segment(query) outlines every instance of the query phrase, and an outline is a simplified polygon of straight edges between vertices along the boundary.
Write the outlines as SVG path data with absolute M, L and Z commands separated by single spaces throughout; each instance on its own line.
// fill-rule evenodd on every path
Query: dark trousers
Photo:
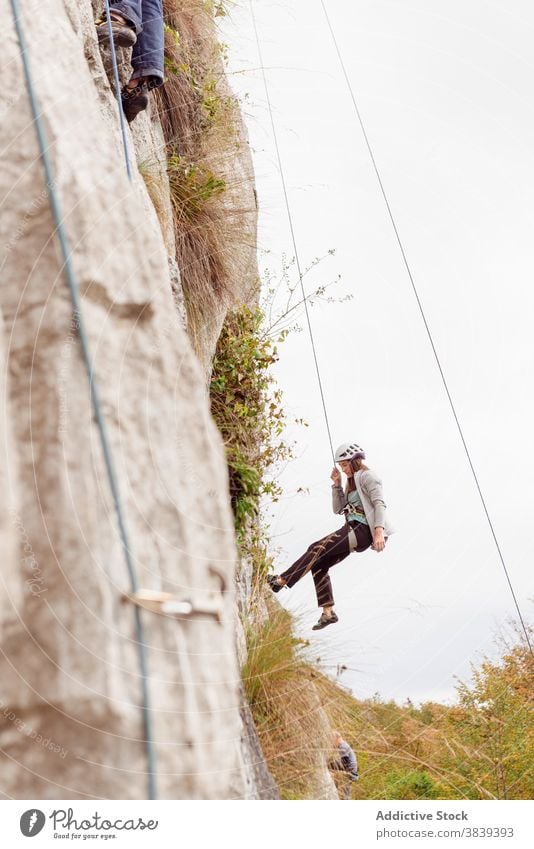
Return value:
M 352 794 L 351 788 L 354 781 L 358 781 L 359 777 L 357 771 L 351 772 L 343 765 L 342 761 L 329 762 L 329 769 L 333 771 L 338 771 L 344 773 L 344 780 L 338 784 L 338 790 L 339 798 L 346 800 L 350 799 Z
M 137 41 L 133 48 L 131 61 L 134 71 L 132 75 L 132 80 L 147 76 L 156 84 L 162 84 L 164 76 L 164 28 L 162 4 L 162 0 L 110 0 L 110 9 L 120 14 L 128 21 L 134 25 L 138 36 Z
M 311 570 L 315 586 L 318 603 L 320 607 L 334 604 L 334 600 L 331 582 L 328 572 L 330 568 L 347 557 L 350 553 L 348 536 L 351 526 L 346 522 L 342 528 L 311 544 L 303 555 L 284 572 L 279 576 L 285 580 L 288 587 L 294 586 L 307 572 Z M 368 526 L 362 523 L 356 522 L 353 527 L 356 534 L 357 544 L 356 552 L 362 552 L 372 545 L 372 535 Z

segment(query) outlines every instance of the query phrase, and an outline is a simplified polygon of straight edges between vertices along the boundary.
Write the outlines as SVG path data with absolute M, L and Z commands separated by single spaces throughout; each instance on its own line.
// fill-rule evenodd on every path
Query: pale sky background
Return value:
M 334 442 L 356 441 L 365 447 L 369 465 L 382 475 L 390 519 L 398 529 L 383 554 L 353 555 L 331 571 L 340 623 L 316 635 L 310 630 L 318 615 L 311 577 L 277 597 L 299 616 L 298 633 L 311 639 L 311 657 L 320 657 L 332 672 L 339 662 L 349 667 L 340 680 L 362 699 L 378 691 L 384 698 L 451 700 L 454 695 L 454 676 L 469 678 L 470 664 L 486 652 L 495 657 L 494 634 L 516 612 L 369 158 L 319 0 L 253 0 L 302 267 L 335 248 L 306 281 L 307 291 L 342 276 L 332 295 L 354 294 L 350 302 L 315 305 L 311 313 Z M 524 0 L 502 3 L 473 0 L 325 0 L 376 157 L 473 460 L 523 614 L 532 621 L 532 510 L 534 491 L 534 406 L 532 402 L 534 273 L 534 8 Z M 281 572 L 314 540 L 342 524 L 330 507 L 330 454 L 307 331 L 285 341 L 277 373 L 289 416 L 306 418 L 310 427 L 293 429 L 288 436 L 298 439 L 297 457 L 280 476 L 285 498 L 273 507 L 271 527 Z M 260 211 L 260 266 L 278 272 L 283 255 L 294 256 L 248 2 L 241 0 L 222 24 L 223 37 L 229 44 L 233 88 L 242 97 L 254 156 Z M 309 487 L 310 495 L 296 495 L 298 487 Z

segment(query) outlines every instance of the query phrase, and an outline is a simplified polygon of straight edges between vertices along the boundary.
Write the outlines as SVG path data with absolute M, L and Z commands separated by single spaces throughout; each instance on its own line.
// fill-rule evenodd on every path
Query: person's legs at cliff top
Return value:
M 110 0 L 110 12 L 112 20 L 127 25 L 137 37 L 136 41 L 132 38 L 129 46 L 135 43 L 131 61 L 134 69 L 131 80 L 136 81 L 144 79 L 153 81 L 152 87 L 159 85 L 163 82 L 164 74 L 164 39 L 163 6 L 162 0 Z M 107 27 L 102 25 L 105 19 L 101 18 L 99 22 L 99 38 L 103 40 L 107 39 Z
M 164 32 L 162 0 L 142 0 L 142 29 L 133 48 L 131 61 L 133 68 L 132 76 L 128 84 L 122 89 L 122 102 L 124 113 L 128 121 L 132 122 L 138 114 L 146 108 L 148 104 L 149 91 L 163 83 L 164 79 Z
M 122 0 L 116 2 L 110 1 L 114 43 L 119 46 L 133 46 L 131 61 L 133 69 L 131 79 L 121 92 L 122 105 L 127 122 L 132 122 L 138 114 L 147 107 L 149 91 L 164 82 L 164 30 L 162 0 Z M 100 43 L 109 42 L 107 23 L 104 18 L 96 22 Z
M 133 49 L 132 58 L 133 73 L 129 84 L 135 83 L 141 80 L 146 80 L 149 85 L 149 89 L 161 85 L 164 79 L 164 32 L 162 0 L 142 0 L 142 30 Z

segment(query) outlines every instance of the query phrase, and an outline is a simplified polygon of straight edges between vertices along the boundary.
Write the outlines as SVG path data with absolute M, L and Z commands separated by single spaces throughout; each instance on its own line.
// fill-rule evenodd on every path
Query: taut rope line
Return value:
M 326 20 L 346 83 L 380 188 L 402 257 L 424 324 L 458 430 L 479 495 L 508 584 L 524 633 L 531 655 L 534 653 L 527 630 L 496 534 L 463 432 L 431 332 L 407 257 L 384 186 L 383 182 L 357 102 L 353 88 L 329 17 L 324 0 L 320 0 Z
M 335 466 L 334 450 L 326 404 L 316 349 L 306 295 L 303 282 L 303 275 L 301 268 L 287 189 L 279 146 L 278 139 L 268 87 L 259 37 L 252 0 L 248 0 L 250 8 L 258 54 L 269 112 L 276 153 L 282 185 L 291 236 L 302 295 L 309 334 L 322 406 L 327 432 L 333 462 Z

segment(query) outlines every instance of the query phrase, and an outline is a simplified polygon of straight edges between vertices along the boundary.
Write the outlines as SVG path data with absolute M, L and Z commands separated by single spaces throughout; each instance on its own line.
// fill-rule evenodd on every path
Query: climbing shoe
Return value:
M 116 20 L 112 16 L 111 21 L 111 27 L 115 46 L 128 48 L 133 46 L 138 38 L 132 25 Z M 95 21 L 95 24 L 99 43 L 104 46 L 110 45 L 109 31 L 107 18 L 104 16 Z
M 311 629 L 315 631 L 320 630 L 331 624 L 338 623 L 338 618 L 335 612 L 333 612 L 329 615 L 327 615 L 323 612 L 320 617 L 318 621 Z
M 136 118 L 139 113 L 147 108 L 148 102 L 148 84 L 144 81 L 133 88 L 123 87 L 121 93 L 122 107 L 126 118 L 129 124 Z
M 276 593 L 280 591 L 286 584 L 279 584 L 277 578 L 279 577 L 275 575 L 267 575 L 266 579 L 269 586 L 272 591 Z

